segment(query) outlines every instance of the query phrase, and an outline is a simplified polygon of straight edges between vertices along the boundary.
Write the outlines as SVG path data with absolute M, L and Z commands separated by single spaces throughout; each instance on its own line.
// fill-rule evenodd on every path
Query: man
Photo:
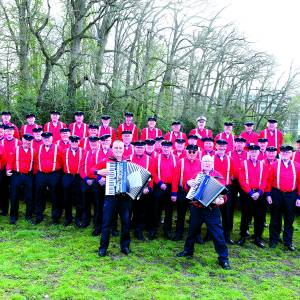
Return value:
M 290 160 L 293 149 L 293 147 L 289 145 L 282 145 L 280 148 L 280 159 L 272 165 L 272 166 L 266 190 L 267 200 L 270 206 L 271 218 L 269 228 L 270 241 L 269 242 L 270 248 L 275 248 L 279 240 L 282 227 L 282 215 L 284 219 L 283 239 L 284 244 L 289 251 L 295 251 L 292 241 L 293 241 L 293 224 L 295 216 L 295 208 L 300 206 L 300 168 L 298 164 Z
M 80 145 L 79 146 L 85 150 L 88 151 L 90 150 L 90 141 L 89 137 L 98 137 L 99 133 L 99 126 L 95 124 L 89 124 L 88 129 L 88 137 L 86 137 L 80 141 Z M 94 139 L 97 140 L 98 142 L 98 139 Z
M 198 136 L 196 135 L 189 135 L 188 138 L 188 145 L 196 145 L 197 147 L 198 143 Z M 198 154 L 197 158 L 200 159 L 201 162 L 202 156 L 202 151 L 200 147 L 198 147 Z M 204 146 L 203 141 L 200 142 L 203 144 L 202 148 L 203 150 Z
M 186 141 L 183 139 L 177 138 L 175 141 L 175 149 L 173 150 L 173 154 L 175 155 L 177 159 L 180 159 L 186 157 L 185 144 Z
M 12 125 L 6 125 L 5 128 L 5 137 L 1 142 L 4 148 L 5 154 L 8 156 L 15 151 L 16 147 L 21 144 L 20 140 L 14 137 L 15 127 Z
M 162 143 L 164 140 L 163 136 L 159 136 L 161 137 L 157 137 L 155 140 L 155 152 L 159 154 L 160 153 L 162 152 Z
M 9 190 L 8 186 L 9 182 L 8 183 L 8 178 L 6 175 L 6 169 L 5 169 L 7 161 L 6 162 L 7 158 L 5 154 L 3 145 L 0 142 L 0 188 L 2 192 L 0 200 L 0 204 L 1 214 L 2 215 L 6 216 L 8 212 L 8 206 Z
M 192 129 L 189 134 L 190 135 L 196 135 L 198 138 L 197 142 L 197 146 L 203 149 L 203 143 L 202 139 L 206 137 L 210 137 L 213 138 L 213 135 L 211 130 L 205 128 L 207 119 L 206 118 L 205 116 L 201 116 L 196 119 L 197 124 L 197 128 Z
M 75 224 L 78 228 L 81 225 L 82 211 L 83 210 L 82 205 L 80 185 L 81 185 L 81 179 L 79 174 L 81 161 L 85 158 L 85 150 L 79 147 L 80 137 L 73 135 L 69 137 L 70 143 L 69 147 L 62 152 L 61 157 L 63 169 L 62 185 L 63 195 L 63 201 L 65 212 L 65 219 L 64 226 L 68 226 L 72 223 L 73 219 L 72 211 L 73 203 L 75 204 L 76 211 L 75 220 Z
M 183 237 L 185 218 L 187 210 L 189 206 L 189 202 L 186 198 L 187 193 L 189 189 L 187 182 L 191 179 L 196 178 L 197 174 L 201 172 L 201 162 L 198 158 L 198 145 L 188 145 L 186 148 L 186 157 L 179 160 L 172 183 L 172 201 L 176 203 L 177 212 L 176 229 L 175 235 L 172 240 L 177 241 L 181 240 Z
M 103 257 L 107 255 L 107 249 L 109 245 L 110 233 L 111 225 L 114 220 L 115 214 L 118 210 L 121 220 L 121 233 L 120 244 L 121 252 L 127 256 L 130 252 L 130 217 L 132 205 L 132 201 L 127 194 L 117 194 L 112 196 L 105 196 L 103 211 L 103 223 L 102 228 L 100 245 L 98 253 L 99 257 Z M 124 160 L 124 144 L 121 140 L 117 140 L 112 144 L 113 157 L 96 165 L 93 169 L 95 174 L 97 174 L 97 179 L 100 180 L 104 177 L 108 175 L 109 173 L 106 167 L 106 163 L 113 161 L 120 162 Z
M 215 155 L 214 146 L 214 142 L 213 138 L 209 137 L 204 137 L 203 139 L 202 137 L 203 146 L 202 155 L 208 155 L 213 156 Z
M 258 160 L 264 160 L 266 157 L 266 149 L 268 145 L 268 139 L 264 138 L 259 138 L 258 141 L 258 145 L 260 148 L 259 157 L 258 155 Z
M 35 151 L 37 151 L 39 149 L 40 145 L 44 144 L 43 143 L 42 141 L 42 137 L 41 135 L 43 131 L 44 130 L 40 127 L 38 127 L 31 130 L 33 131 L 33 135 L 34 139 L 32 141 L 32 146 Z
M 141 132 L 141 140 L 151 139 L 155 139 L 157 137 L 162 136 L 162 131 L 158 128 L 156 128 L 156 124 L 157 118 L 154 116 L 152 116 L 148 118 L 148 126 L 147 128 L 143 128 Z
M 215 137 L 215 141 L 221 139 L 226 140 L 228 144 L 227 145 L 227 149 L 226 151 L 227 153 L 232 151 L 234 147 L 234 136 L 232 133 L 233 129 L 233 125 L 235 125 L 231 122 L 224 122 L 224 131 L 216 135 L 218 136 Z
M 296 151 L 292 153 L 292 157 L 291 160 L 296 162 L 299 163 L 300 163 L 300 140 L 299 138 L 296 142 Z
M 110 126 L 111 118 L 109 115 L 103 115 L 101 118 L 101 124 L 99 128 L 99 137 L 101 137 L 104 135 L 110 135 L 111 137 L 111 142 L 113 143 L 116 139 L 116 132 L 114 128 Z
M 58 111 L 54 111 L 54 110 L 50 112 L 50 115 L 51 121 L 46 123 L 44 126 L 44 132 L 51 132 L 52 134 L 53 143 L 56 143 L 60 138 L 60 129 L 68 127 L 66 125 L 66 124 L 60 121 L 59 122 L 60 116 L 60 112 Z
M 240 137 L 243 137 L 246 141 L 246 146 L 250 145 L 251 144 L 257 144 L 258 142 L 258 135 L 254 130 L 254 123 L 251 121 L 249 121 L 244 123 L 245 131 L 243 131 L 240 135 Z
M 112 143 L 112 140 L 111 135 L 107 134 L 103 134 L 99 139 L 100 139 L 100 146 L 99 159 L 101 160 L 106 159 L 111 156 L 112 156 L 112 151 L 110 147 Z
M 5 135 L 4 132 L 5 134 L 5 129 L 4 131 L 5 125 L 1 124 L 0 125 L 0 142 L 4 139 Z
M 61 214 L 61 203 L 59 203 L 59 197 L 58 193 L 61 176 L 60 175 L 61 164 L 61 160 L 59 155 L 58 146 L 53 143 L 53 134 L 50 132 L 43 132 L 42 135 L 43 143 L 35 154 L 34 163 L 34 168 L 36 175 L 36 219 L 35 223 L 37 224 L 41 223 L 44 219 L 44 214 L 43 214 L 46 203 L 46 200 L 44 196 L 44 190 L 48 187 L 50 194 L 52 206 L 51 216 L 52 218 L 52 224 L 58 224 Z
M 171 199 L 171 186 L 177 165 L 177 160 L 176 156 L 172 152 L 172 142 L 168 141 L 162 141 L 162 153 L 158 155 L 158 157 L 155 163 L 155 169 L 154 180 L 155 184 L 154 193 L 154 207 L 155 211 L 152 212 L 153 218 L 153 222 L 150 227 L 150 239 L 154 239 L 156 235 L 157 225 L 160 220 L 160 213 L 162 210 L 162 206 L 164 206 L 165 212 L 165 216 L 163 228 L 164 234 L 165 239 L 172 239 L 172 227 L 173 207 L 174 205 Z
M 277 157 L 277 148 L 273 146 L 268 146 L 266 149 L 266 157 L 264 161 L 263 161 L 267 168 L 269 168 L 268 174 L 270 174 L 271 166 L 278 161 L 276 157 Z
M 62 152 L 70 147 L 70 139 L 69 141 L 70 133 L 70 129 L 68 128 L 64 128 L 60 129 L 60 139 L 55 143 L 59 146 L 58 147 L 59 152 Z
M 153 139 L 146 139 L 145 142 L 145 154 L 146 154 L 152 158 L 157 158 L 158 154 L 155 150 L 155 143 L 157 142 Z
M 14 137 L 17 139 L 19 139 L 19 132 L 17 126 L 15 124 L 11 123 L 11 112 L 3 111 L 1 116 L 2 120 L 2 124 L 6 126 L 13 126 L 14 132 Z
M 265 248 L 262 238 L 264 228 L 265 208 L 265 199 L 263 195 L 265 191 L 267 183 L 268 170 L 265 166 L 263 162 L 258 160 L 259 150 L 260 149 L 258 145 L 251 145 L 247 148 L 249 149 L 249 159 L 243 161 L 241 165 L 239 180 L 242 190 L 241 200 L 242 208 L 240 231 L 241 237 L 238 242 L 238 245 L 243 246 L 246 240 L 247 234 L 246 234 L 249 229 L 249 222 L 252 212 L 254 219 L 254 244 L 261 248 Z
M 36 118 L 35 114 L 31 113 L 28 113 L 26 116 L 26 118 L 27 124 L 21 126 L 21 132 L 20 130 L 21 137 L 25 134 L 29 134 L 33 135 L 33 129 L 41 127 L 42 126 L 35 123 Z
M 225 180 L 225 184 L 228 191 L 227 196 L 227 202 L 220 208 L 222 216 L 222 225 L 224 230 L 224 234 L 225 240 L 227 244 L 234 244 L 234 243 L 230 236 L 231 235 L 232 227 L 231 214 L 233 209 L 232 206 L 231 190 L 233 173 L 233 162 L 231 158 L 226 154 L 227 141 L 223 140 L 216 140 L 216 151 L 214 157 L 214 169 L 222 175 Z
M 260 138 L 264 138 L 268 140 L 268 145 L 276 147 L 278 150 L 279 151 L 281 144 L 282 146 L 283 140 L 283 135 L 281 131 L 277 129 L 277 124 L 278 126 L 277 120 L 273 119 L 269 119 L 267 123 L 267 128 L 261 131 L 259 135 Z
M 126 112 L 125 115 L 125 122 L 119 125 L 118 128 L 118 138 L 121 139 L 122 139 L 122 135 L 123 131 L 131 131 L 132 133 L 132 141 L 134 142 L 138 140 L 138 129 L 136 125 L 133 121 L 133 113 L 129 112 Z
M 92 203 L 94 206 L 94 217 L 93 221 L 94 225 L 94 230 L 92 235 L 98 235 L 99 229 L 101 228 L 102 220 L 102 214 L 103 200 L 100 196 L 100 188 L 98 180 L 96 175 L 92 173 L 91 168 L 101 161 L 100 157 L 99 140 L 98 136 L 90 136 L 89 138 L 90 150 L 86 151 L 85 157 L 81 160 L 80 173 L 80 177 L 82 178 L 81 187 L 81 195 L 83 212 L 82 215 L 82 221 L 81 228 L 85 228 L 90 225 L 91 217 L 91 211 Z M 99 183 L 103 184 L 102 182 Z
M 139 200 L 133 202 L 132 217 L 132 224 L 135 230 L 135 237 L 139 240 L 145 240 L 143 233 L 148 215 L 146 212 L 148 207 L 153 205 L 152 190 L 153 192 L 153 181 L 150 181 L 147 187 L 145 187 L 141 196 Z M 154 171 L 154 161 L 149 155 L 145 154 L 145 141 L 138 141 L 133 143 L 134 147 L 134 153 L 130 157 L 130 161 L 144 168 L 150 172 L 153 177 Z
M 24 198 L 26 205 L 25 219 L 28 221 L 32 221 L 33 207 L 33 198 L 32 194 L 33 190 L 33 169 L 34 151 L 31 145 L 31 141 L 33 140 L 33 136 L 25 133 L 22 138 L 22 145 L 16 147 L 15 151 L 8 157 L 8 161 L 6 167 L 6 172 L 7 176 L 11 177 L 10 204 L 10 224 L 15 224 L 18 219 L 19 215 L 19 198 L 20 190 L 23 185 L 24 189 Z
M 221 223 L 221 216 L 220 211 L 218 207 L 224 204 L 226 197 L 224 196 L 220 196 L 215 200 L 213 205 L 207 208 L 202 207 L 200 203 L 196 201 L 193 201 L 190 210 L 190 221 L 188 235 L 184 246 L 184 250 L 176 255 L 179 257 L 189 257 L 193 256 L 196 237 L 202 224 L 206 223 L 208 230 L 213 239 L 215 250 L 218 254 L 218 260 L 221 267 L 225 269 L 230 269 L 228 257 L 228 251 L 226 243 L 224 238 L 223 229 Z M 223 184 L 225 183 L 221 174 L 213 170 L 214 166 L 214 158 L 208 155 L 202 156 L 202 169 L 203 173 L 214 177 L 218 180 Z M 195 185 L 195 179 L 190 179 L 187 183 L 188 186 L 191 187 Z
M 131 131 L 126 130 L 122 132 L 122 140 L 124 144 L 124 157 L 128 158 L 129 157 L 133 154 L 133 147 L 131 143 L 133 142 L 133 135 Z
M 82 139 L 86 138 L 88 135 L 88 126 L 85 122 L 84 124 L 84 113 L 81 111 L 76 111 L 74 114 L 75 122 L 74 122 L 69 125 L 69 129 L 72 136 L 79 136 L 81 140 Z
M 176 121 L 172 122 L 172 129 L 171 131 L 166 133 L 164 137 L 164 140 L 172 142 L 172 145 L 175 146 L 175 141 L 177 138 L 184 139 L 186 143 L 187 142 L 187 138 L 185 133 L 181 132 L 181 122 L 179 121 Z

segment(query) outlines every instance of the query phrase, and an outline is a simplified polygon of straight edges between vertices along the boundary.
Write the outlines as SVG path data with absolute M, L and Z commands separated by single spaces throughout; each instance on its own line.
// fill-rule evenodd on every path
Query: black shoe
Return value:
M 204 242 L 200 234 L 196 236 L 196 238 L 195 242 L 198 244 L 204 244 Z
M 77 228 L 81 228 L 82 225 L 80 221 L 79 220 L 75 220 L 75 225 Z
M 16 219 L 10 219 L 9 224 L 11 225 L 15 225 L 16 223 Z
M 157 238 L 156 232 L 154 231 L 150 231 L 152 232 L 149 232 L 148 236 L 149 240 L 153 240 Z
M 125 247 L 121 249 L 121 252 L 126 255 L 127 255 L 131 252 L 129 248 L 127 247 Z
M 95 228 L 92 233 L 92 236 L 99 236 L 101 233 L 101 228 Z
M 166 231 L 165 233 L 164 231 L 164 238 L 168 240 L 172 240 L 172 236 L 171 232 Z
M 36 218 L 34 222 L 35 226 L 36 225 L 40 224 L 43 220 L 44 219 Z
M 265 221 L 264 223 L 264 228 L 267 228 L 268 226 L 268 225 Z
M 219 264 L 223 269 L 230 270 L 231 268 L 228 261 L 221 261 L 223 262 L 219 262 Z
M 86 228 L 91 224 L 86 222 L 81 224 L 81 228 Z
M 178 241 L 182 240 L 183 236 L 180 234 L 175 234 L 175 235 L 172 239 L 172 241 Z
M 51 225 L 59 225 L 59 220 L 55 219 L 53 219 Z
M 233 240 L 229 237 L 227 237 L 226 239 L 225 237 L 225 242 L 230 245 L 234 245 L 235 244 Z
M 190 258 L 194 255 L 192 253 L 185 250 L 176 254 L 177 257 L 185 257 Z
M 261 239 L 258 239 L 258 238 L 254 240 L 254 244 L 261 248 L 264 248 L 265 246 Z
M 243 246 L 245 244 L 246 240 L 246 238 L 245 237 L 241 237 L 237 242 L 237 243 L 239 246 Z
M 2 211 L 0 214 L 2 216 L 7 216 L 8 212 L 6 211 Z
M 285 245 L 286 249 L 290 251 L 294 251 L 297 249 L 292 245 L 294 244 L 288 244 L 290 245 Z
M 145 241 L 145 239 L 142 231 L 139 230 L 134 232 L 136 233 L 134 234 L 137 239 L 141 241 Z
M 116 237 L 119 236 L 119 231 L 117 230 L 112 230 L 111 232 L 112 236 Z
M 250 236 L 249 230 L 247 230 L 244 236 L 245 238 L 249 238 Z
M 69 226 L 72 222 L 72 220 L 65 220 L 64 225 L 65 227 Z
M 101 247 L 98 251 L 98 255 L 101 257 L 105 257 L 107 254 L 107 250 L 105 249 L 101 249 Z
M 269 247 L 273 249 L 275 249 L 277 245 L 277 243 L 273 241 L 270 241 L 269 243 Z

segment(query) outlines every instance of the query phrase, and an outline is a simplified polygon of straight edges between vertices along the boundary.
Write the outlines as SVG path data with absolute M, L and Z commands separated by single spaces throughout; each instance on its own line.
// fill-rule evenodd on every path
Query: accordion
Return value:
M 144 168 L 134 163 L 125 161 L 119 162 L 107 162 L 107 168 L 109 172 L 108 176 L 106 177 L 105 196 L 112 196 L 120 194 L 125 194 L 129 195 L 132 200 L 139 199 L 144 189 L 148 183 L 151 177 L 151 173 Z
M 189 191 L 186 197 L 186 199 L 199 201 L 204 207 L 208 207 L 218 196 L 226 191 L 226 187 L 223 185 L 213 177 L 202 173 L 199 173 L 195 179 L 196 183 Z

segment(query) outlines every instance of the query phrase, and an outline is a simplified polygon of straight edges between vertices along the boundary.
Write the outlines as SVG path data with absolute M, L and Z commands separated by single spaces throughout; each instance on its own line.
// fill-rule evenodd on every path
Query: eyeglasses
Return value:
M 196 150 L 188 150 L 188 153 L 190 154 L 194 154 L 198 151 Z

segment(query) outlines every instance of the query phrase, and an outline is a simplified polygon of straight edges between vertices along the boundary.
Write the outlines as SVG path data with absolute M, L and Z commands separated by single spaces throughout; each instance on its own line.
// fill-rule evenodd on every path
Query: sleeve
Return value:
M 297 173 L 296 171 L 297 176 L 297 180 L 296 182 L 297 188 L 297 192 L 298 196 L 297 199 L 300 199 L 300 167 L 297 167 Z
M 275 175 L 275 168 L 273 164 L 269 170 L 268 168 L 269 174 L 267 178 L 267 182 L 265 191 L 267 196 L 270 196 L 271 188 L 272 188 L 272 184 L 275 178 L 274 179 Z
M 102 161 L 88 169 L 87 172 L 88 179 L 89 178 L 93 178 L 98 176 L 100 176 L 95 173 L 99 170 L 105 169 L 106 168 L 106 164 L 107 160 L 104 160 Z M 99 177 L 98 181 L 100 179 Z
M 116 131 L 113 127 L 112 130 L 112 144 L 116 139 Z
M 24 134 L 24 125 L 22 125 L 20 131 L 20 137 L 21 139 Z
M 62 124 L 63 128 L 67 128 L 67 126 L 63 121 Z
M 43 128 L 43 132 L 46 132 L 47 131 L 47 127 L 48 123 L 45 123 Z
M 175 171 L 172 178 L 171 188 L 172 196 L 176 196 L 178 189 L 180 179 L 181 169 L 181 163 L 178 163 L 175 169 Z
M 170 138 L 170 132 L 167 132 L 164 137 L 165 140 L 169 140 Z
M 261 184 L 260 189 L 262 193 L 263 194 L 266 190 L 267 185 L 268 183 L 268 179 L 269 169 L 264 163 L 263 165 L 262 181 Z
M 243 163 L 239 171 L 239 182 L 242 189 L 244 191 L 247 193 L 250 193 L 251 191 L 251 190 L 249 186 L 246 182 L 245 168 Z
M 133 135 L 133 139 L 134 143 L 136 141 L 138 141 L 138 128 L 136 124 L 135 125 Z
M 144 127 L 141 131 L 140 139 L 143 141 L 146 139 L 146 132 L 145 134 L 146 130 Z
M 264 138 L 264 130 L 261 130 L 259 134 L 258 138 Z
M 215 143 L 219 138 L 220 134 L 217 134 L 214 140 L 215 140 Z
M 7 159 L 6 170 L 10 170 L 10 171 L 14 169 L 15 160 L 16 154 L 15 150 L 14 152 L 9 155 Z
M 15 125 L 14 126 L 14 136 L 17 140 L 18 139 L 20 138 L 19 133 L 18 127 Z

